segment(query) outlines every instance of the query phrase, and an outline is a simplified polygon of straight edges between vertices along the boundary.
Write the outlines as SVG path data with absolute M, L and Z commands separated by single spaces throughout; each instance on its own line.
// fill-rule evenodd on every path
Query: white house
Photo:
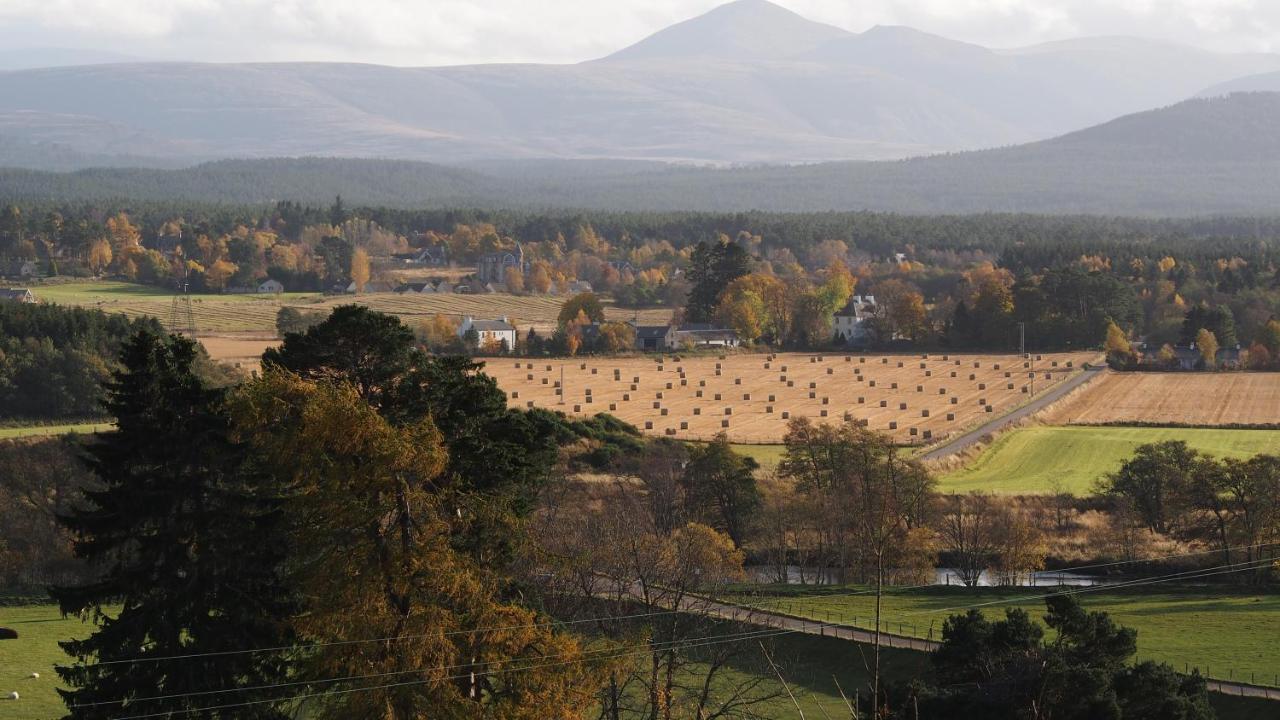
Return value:
M 38 302 L 36 298 L 30 290 L 25 288 L 0 288 L 0 300 L 3 300 L 29 304 Z
M 275 279 L 267 279 L 258 285 L 257 289 L 257 293 L 264 294 L 279 294 L 285 291 L 282 283 Z
M 496 320 L 475 320 L 467 315 L 457 330 L 459 337 L 465 337 L 470 329 L 474 328 L 477 334 L 479 346 L 483 347 L 487 344 L 493 342 L 501 343 L 505 341 L 507 350 L 515 348 L 517 330 L 513 325 L 509 324 L 506 317 Z
M 865 341 L 869 333 L 866 323 L 875 311 L 876 305 L 874 295 L 860 296 L 854 295 L 843 308 L 834 314 L 834 328 L 836 337 L 845 344 L 858 343 Z

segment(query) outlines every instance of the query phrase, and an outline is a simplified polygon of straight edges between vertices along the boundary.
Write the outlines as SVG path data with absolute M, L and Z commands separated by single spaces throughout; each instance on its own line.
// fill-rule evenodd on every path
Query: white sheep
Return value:
M 37 672 L 31 672 L 29 676 L 30 679 L 39 679 L 41 675 Z
M 8 694 L 7 699 L 12 700 L 18 700 L 19 696 L 18 692 L 13 691 Z

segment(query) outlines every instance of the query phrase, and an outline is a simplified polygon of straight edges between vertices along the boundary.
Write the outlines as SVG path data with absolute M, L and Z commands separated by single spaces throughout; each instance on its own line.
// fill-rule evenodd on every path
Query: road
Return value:
M 683 604 L 687 610 L 735 621 L 807 634 L 844 639 L 869 644 L 874 642 L 874 635 L 871 631 L 843 624 L 803 618 L 730 603 L 712 601 L 701 598 L 687 598 Z M 1210 691 L 1242 697 L 1249 697 L 1280 701 L 1280 688 L 1274 688 L 1216 680 L 1207 680 L 1207 686 Z M 939 647 L 938 642 L 884 632 L 879 636 L 882 646 L 929 652 Z
M 1084 384 L 1090 382 L 1105 371 L 1105 367 L 1091 367 L 1053 387 L 1025 405 L 1012 412 L 984 424 L 921 455 L 920 459 L 927 462 L 941 459 L 962 451 L 980 442 L 982 438 L 1016 423 L 1038 412 Z

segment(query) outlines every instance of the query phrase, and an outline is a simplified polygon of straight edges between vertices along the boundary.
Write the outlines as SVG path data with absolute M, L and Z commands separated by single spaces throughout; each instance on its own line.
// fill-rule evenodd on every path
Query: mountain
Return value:
M 85 65 L 130 62 L 138 62 L 140 58 L 126 54 L 103 51 L 49 47 L 33 47 L 29 48 L 0 48 L 0 71 L 64 66 Z
M 69 201 L 115 199 L 159 201 L 255 203 L 286 199 L 323 205 L 339 194 L 351 203 L 411 207 L 565 208 L 622 210 L 789 211 L 868 210 L 914 213 L 1028 212 L 1181 217 L 1218 214 L 1271 215 L 1280 202 L 1280 93 L 1240 93 L 1224 97 L 1197 99 L 1129 116 L 1049 140 L 1012 147 L 906 160 L 740 168 L 696 168 L 635 161 L 516 160 L 476 162 L 462 168 L 412 162 L 329 158 L 224 161 L 178 170 L 102 169 L 63 173 L 0 169 L 0 196 L 13 199 Z
M 637 43 L 603 58 L 602 62 L 683 59 L 687 60 L 706 59 L 739 61 L 784 60 L 810 52 L 828 42 L 853 35 L 846 30 L 808 20 L 793 12 L 765 0 L 735 0 L 692 19 L 684 21 L 660 31 Z
M 1247 76 L 1208 87 L 1199 93 L 1198 97 L 1213 97 L 1242 92 L 1280 92 L 1280 72 L 1273 72 Z
M 77 156 L 86 164 L 168 166 L 220 159 L 313 156 L 402 159 L 444 163 L 531 159 L 609 159 L 723 165 L 894 159 L 1025 143 L 1062 134 L 1135 112 L 1176 103 L 1215 83 L 1280 69 L 1280 55 L 1218 54 L 1183 46 L 1128 38 L 1095 38 L 999 51 L 894 26 L 853 33 L 811 21 L 764 0 L 740 0 L 668 28 L 605 58 L 571 65 L 506 64 L 419 68 L 333 63 L 204 64 L 196 63 L 121 63 L 0 72 L 0 164 L 59 170 Z M 60 165 L 15 149 L 57 147 Z

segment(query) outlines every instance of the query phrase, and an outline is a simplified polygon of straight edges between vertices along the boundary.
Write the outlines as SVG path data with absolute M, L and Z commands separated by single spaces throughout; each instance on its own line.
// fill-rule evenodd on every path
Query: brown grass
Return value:
M 1026 401 L 1027 361 L 1016 355 L 817 355 L 790 353 L 774 356 L 747 354 L 677 358 L 648 356 L 557 360 L 497 359 L 488 361 L 486 369 L 508 393 L 512 407 L 539 406 L 562 410 L 573 415 L 613 414 L 654 435 L 705 440 L 724 430 L 735 443 L 777 443 L 784 437 L 787 418 L 807 417 L 817 421 L 841 422 L 846 414 L 905 443 L 918 443 L 939 438 L 1001 414 Z M 1035 363 L 1037 393 L 1057 383 L 1093 356 L 1088 353 L 1043 354 Z M 566 389 L 562 402 L 556 391 L 562 370 Z
M 1044 419 L 1049 424 L 1093 424 L 1135 422 L 1164 423 L 1207 426 L 1265 424 L 1280 423 L 1280 373 L 1109 373 L 1094 381 L 1045 412 Z
M 227 333 L 216 335 L 205 336 L 197 338 L 213 360 L 230 364 L 248 369 L 254 369 L 258 367 L 262 353 L 268 348 L 278 346 L 281 341 L 273 336 L 260 333 Z

